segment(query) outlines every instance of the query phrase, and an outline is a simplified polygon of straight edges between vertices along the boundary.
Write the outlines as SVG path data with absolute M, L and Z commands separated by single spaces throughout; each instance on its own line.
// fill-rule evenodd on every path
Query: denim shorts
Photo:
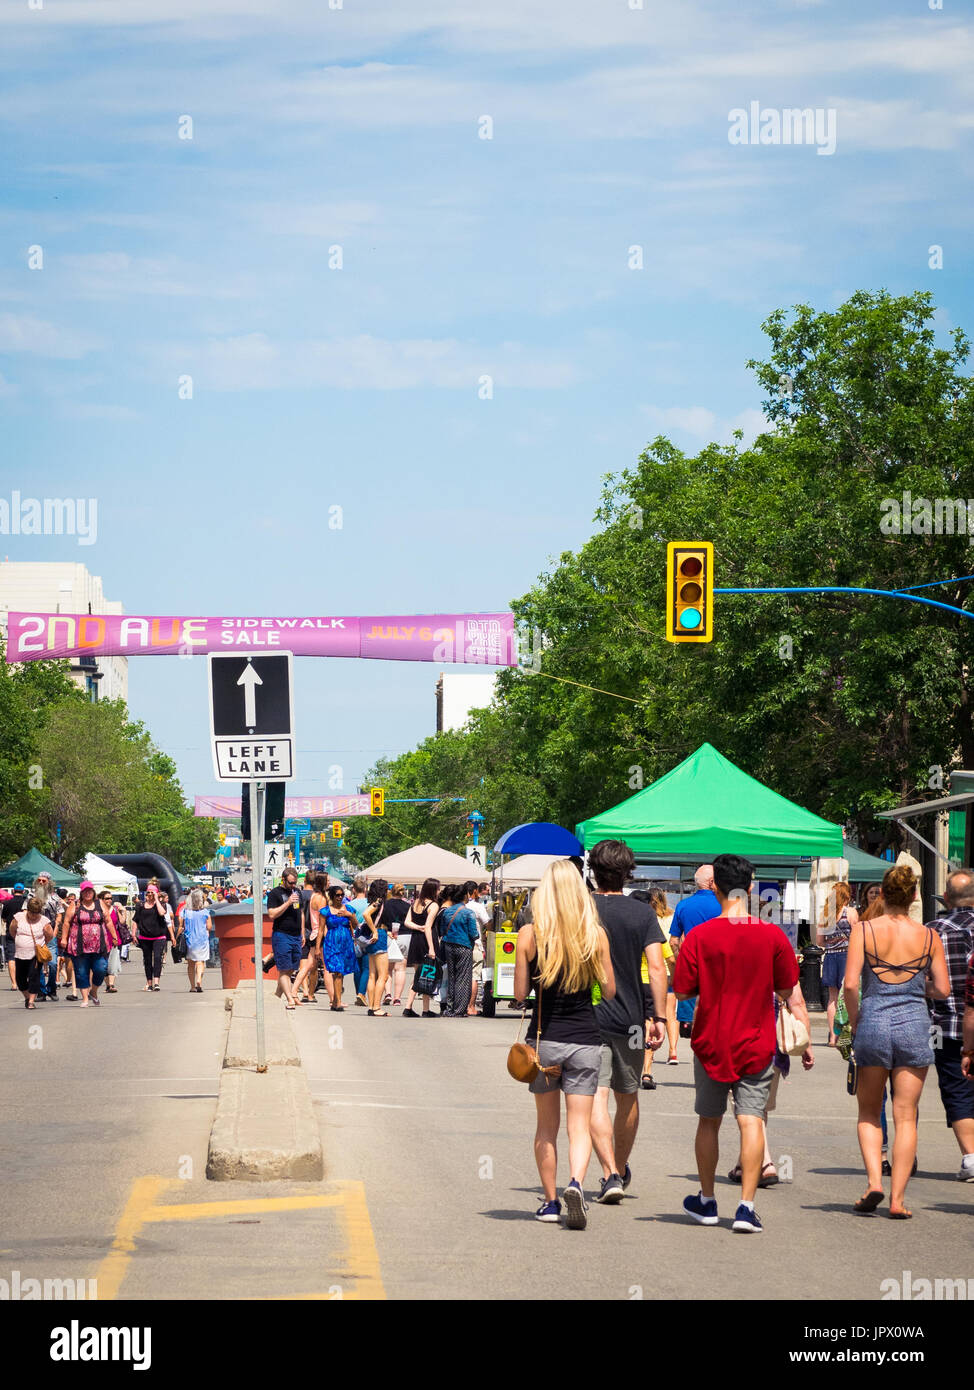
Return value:
M 301 961 L 301 939 L 300 934 L 293 934 L 281 931 L 273 931 L 271 937 L 271 946 L 273 953 L 275 966 L 279 974 L 285 973 L 289 974 L 299 969 Z
M 943 1038 L 940 1047 L 934 1050 L 935 1062 L 940 1092 L 946 1115 L 946 1122 L 949 1128 L 958 1120 L 974 1119 L 974 1080 L 970 1080 L 963 1075 L 961 1064 L 963 1043 L 959 1040 Z
M 822 975 L 822 986 L 834 988 L 841 990 L 843 988 L 847 957 L 847 950 L 827 952 L 823 960 Z

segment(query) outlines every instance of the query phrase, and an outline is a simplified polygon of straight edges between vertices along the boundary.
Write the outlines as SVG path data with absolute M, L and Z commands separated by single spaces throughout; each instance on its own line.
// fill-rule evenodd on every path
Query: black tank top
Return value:
M 541 1040 L 579 1046 L 600 1046 L 600 1034 L 591 995 L 591 986 L 569 993 L 548 985 L 542 991 Z M 530 1022 L 526 1038 L 530 1042 L 536 1041 L 538 1026 L 538 999 L 539 979 L 537 971 L 537 956 L 531 962 L 531 980 L 535 995 Z
M 423 928 L 426 924 L 427 917 L 432 903 L 427 903 L 422 912 L 418 911 L 414 903 L 410 909 L 414 924 Z

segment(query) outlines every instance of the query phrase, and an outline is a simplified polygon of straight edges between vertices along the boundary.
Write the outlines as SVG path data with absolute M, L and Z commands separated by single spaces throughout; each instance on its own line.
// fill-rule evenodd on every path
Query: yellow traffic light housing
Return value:
M 384 788 L 371 788 L 371 803 L 370 814 L 373 816 L 384 816 Z
M 669 542 L 667 548 L 666 639 L 675 643 L 710 643 L 713 637 L 713 544 L 708 542 Z
M 342 828 L 340 820 L 334 820 L 332 823 L 332 837 L 339 841 L 342 837 Z

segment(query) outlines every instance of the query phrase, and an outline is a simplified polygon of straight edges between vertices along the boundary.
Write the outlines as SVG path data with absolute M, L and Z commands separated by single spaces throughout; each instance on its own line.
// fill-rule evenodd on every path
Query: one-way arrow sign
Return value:
M 237 682 L 238 685 L 245 685 L 245 707 L 244 722 L 251 731 L 256 724 L 256 709 L 255 686 L 263 684 L 253 667 L 252 661 L 248 660 L 247 664 Z
M 294 743 L 292 655 L 289 651 L 271 655 L 209 654 L 211 735 L 215 774 L 220 781 L 281 781 L 294 777 Z

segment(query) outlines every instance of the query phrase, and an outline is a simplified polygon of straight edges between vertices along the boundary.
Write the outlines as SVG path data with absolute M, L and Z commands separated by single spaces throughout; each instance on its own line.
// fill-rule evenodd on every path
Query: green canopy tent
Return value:
M 81 877 L 57 864 L 35 848 L 31 848 L 25 855 L 0 871 L 0 887 L 11 888 L 18 883 L 23 883 L 26 887 L 30 887 L 40 872 L 48 872 L 57 889 L 77 889 L 81 881 Z
M 650 855 L 663 863 L 710 862 L 717 854 L 736 853 L 763 863 L 776 856 L 841 858 L 844 854 L 842 829 L 794 804 L 741 771 L 707 742 L 670 772 L 622 803 L 577 825 L 576 834 L 587 850 L 602 839 L 622 839 L 640 859 Z

